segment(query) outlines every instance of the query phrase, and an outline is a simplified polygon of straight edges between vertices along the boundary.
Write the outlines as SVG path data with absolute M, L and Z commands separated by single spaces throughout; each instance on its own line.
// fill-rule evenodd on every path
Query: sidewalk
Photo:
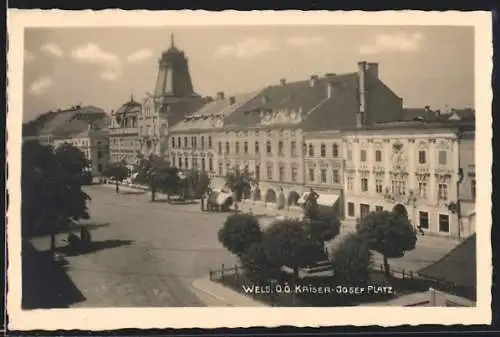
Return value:
M 209 306 L 220 306 L 243 307 L 267 307 L 267 305 L 261 302 L 256 301 L 249 297 L 241 294 L 216 282 L 211 281 L 207 276 L 196 280 L 192 283 L 194 289 L 208 296 L 212 299 L 204 302 Z

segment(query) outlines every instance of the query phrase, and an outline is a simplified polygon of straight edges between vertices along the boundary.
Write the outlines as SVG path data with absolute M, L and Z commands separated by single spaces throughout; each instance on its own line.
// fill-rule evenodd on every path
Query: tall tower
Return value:
M 171 42 L 170 47 L 167 51 L 163 52 L 159 60 L 159 68 L 154 93 L 154 98 L 162 100 L 171 97 L 185 98 L 183 97 L 197 96 L 194 92 L 188 65 L 188 61 L 183 52 L 175 46 L 174 35 L 171 33 Z

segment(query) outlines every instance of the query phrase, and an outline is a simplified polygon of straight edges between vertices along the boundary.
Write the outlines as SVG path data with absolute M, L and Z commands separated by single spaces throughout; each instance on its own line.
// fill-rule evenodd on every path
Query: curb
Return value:
M 224 298 L 213 293 L 197 285 L 196 282 L 201 280 L 197 280 L 192 283 L 192 287 L 197 290 L 203 293 L 220 301 L 224 303 L 229 306 L 234 307 L 234 305 Z

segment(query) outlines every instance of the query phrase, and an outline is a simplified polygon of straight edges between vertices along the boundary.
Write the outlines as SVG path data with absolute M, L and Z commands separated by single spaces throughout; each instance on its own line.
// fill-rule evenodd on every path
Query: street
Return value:
M 92 252 L 66 257 L 69 263 L 68 275 L 86 299 L 72 307 L 136 307 L 207 306 L 206 298 L 192 287 L 192 283 L 195 279 L 208 275 L 209 268 L 234 265 L 238 260 L 218 243 L 217 233 L 228 213 L 201 213 L 199 204 L 169 204 L 160 198 L 157 202 L 150 202 L 150 194 L 123 188 L 120 194 L 116 194 L 112 185 L 87 187 L 85 189 L 92 199 L 89 205 L 92 240 L 96 249 Z M 457 243 L 447 239 L 419 237 L 418 247 L 403 258 L 390 260 L 391 267 L 399 269 L 416 270 L 439 259 Z M 40 238 L 32 243 L 40 250 L 47 250 L 49 240 Z M 374 263 L 381 263 L 380 257 L 375 256 Z M 60 241 L 66 235 L 60 235 Z

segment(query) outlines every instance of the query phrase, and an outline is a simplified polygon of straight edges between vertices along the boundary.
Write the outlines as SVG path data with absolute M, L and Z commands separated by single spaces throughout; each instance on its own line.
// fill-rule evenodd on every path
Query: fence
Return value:
M 221 264 L 220 268 L 216 269 L 209 269 L 209 279 L 212 280 L 217 280 L 223 278 L 224 276 L 235 275 L 242 275 L 244 272 L 244 268 L 241 266 L 235 265 L 232 267 L 227 267 L 226 268 L 224 264 Z

